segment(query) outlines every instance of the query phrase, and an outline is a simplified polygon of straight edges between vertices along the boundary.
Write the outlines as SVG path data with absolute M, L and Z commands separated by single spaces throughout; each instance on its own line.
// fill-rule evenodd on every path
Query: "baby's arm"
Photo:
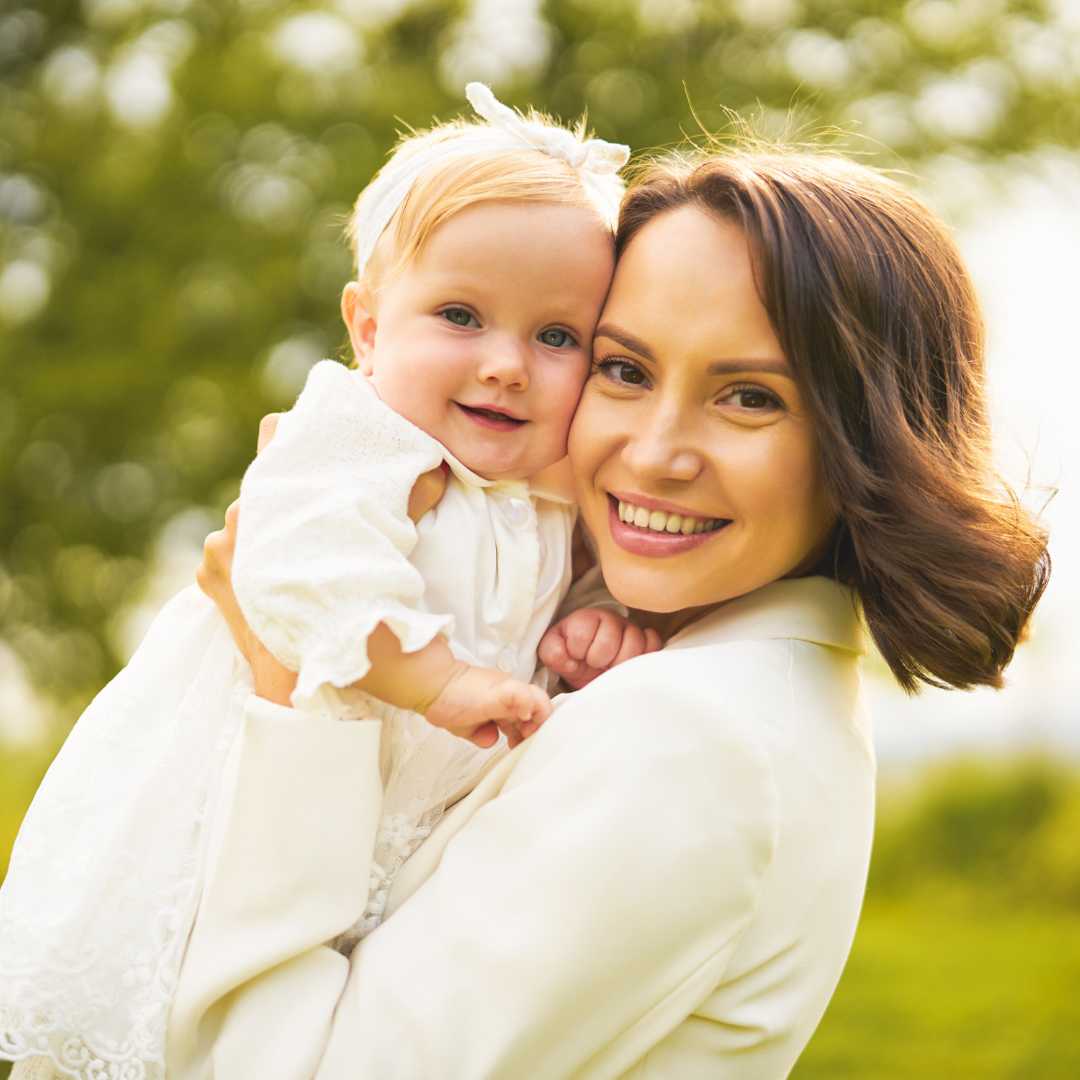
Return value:
M 393 705 L 420 713 L 434 726 L 441 727 L 482 747 L 489 747 L 497 741 L 499 729 L 506 733 L 512 746 L 533 733 L 550 714 L 551 708 L 547 695 L 537 687 L 513 679 L 501 672 L 472 666 L 455 659 L 445 639 L 441 635 L 416 652 L 404 654 L 395 635 L 384 625 L 380 625 L 368 638 L 368 652 L 371 668 L 355 687 Z
M 662 644 L 659 634 L 652 628 L 642 629 L 620 614 L 604 608 L 586 607 L 577 610 L 554 623 L 543 636 L 538 649 L 538 659 L 574 689 L 580 689 L 605 671 L 638 655 L 659 650 Z
M 502 729 L 513 746 L 534 732 L 550 713 L 550 701 L 542 691 L 498 672 L 473 667 L 455 660 L 443 636 L 436 636 L 426 647 L 404 654 L 397 637 L 382 623 L 368 637 L 367 648 L 371 669 L 353 686 L 391 704 L 423 713 L 430 723 L 484 747 L 493 745 Z M 232 564 L 239 517 L 239 500 L 228 509 L 224 530 L 208 537 L 197 578 L 202 589 L 216 601 L 243 653 L 251 664 L 258 693 L 269 700 L 289 705 L 297 674 L 280 663 L 252 633 L 232 591 Z M 439 502 L 446 488 L 446 467 L 439 467 L 420 475 L 409 494 L 407 512 L 414 524 Z M 258 449 L 261 453 L 273 438 L 280 417 L 273 413 L 260 423 Z

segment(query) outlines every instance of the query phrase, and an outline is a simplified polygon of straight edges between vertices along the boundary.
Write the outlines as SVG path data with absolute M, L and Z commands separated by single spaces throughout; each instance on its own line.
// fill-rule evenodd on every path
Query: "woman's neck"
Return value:
M 643 629 L 652 628 L 658 632 L 665 643 L 676 634 L 720 606 L 719 604 L 710 604 L 698 607 L 684 609 L 673 612 L 656 612 L 637 610 L 631 610 L 631 619 Z

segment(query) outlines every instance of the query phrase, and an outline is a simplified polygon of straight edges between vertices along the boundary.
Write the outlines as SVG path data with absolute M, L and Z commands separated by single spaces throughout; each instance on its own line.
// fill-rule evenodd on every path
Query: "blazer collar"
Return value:
M 813 576 L 804 578 L 782 579 L 722 604 L 670 638 L 666 646 L 679 648 L 692 647 L 721 640 L 757 640 L 782 638 L 808 641 L 861 655 L 867 652 L 866 636 L 855 595 L 851 589 L 825 577 Z

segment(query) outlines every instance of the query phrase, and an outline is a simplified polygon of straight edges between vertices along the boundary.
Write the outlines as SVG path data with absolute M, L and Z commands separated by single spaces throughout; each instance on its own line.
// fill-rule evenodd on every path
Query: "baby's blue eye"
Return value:
M 555 327 L 546 329 L 539 334 L 539 340 L 546 345 L 553 348 L 562 348 L 576 344 L 573 336 L 567 331 L 560 328 Z
M 440 314 L 449 322 L 458 326 L 465 327 L 476 321 L 472 313 L 465 308 L 457 307 L 451 307 L 443 310 Z

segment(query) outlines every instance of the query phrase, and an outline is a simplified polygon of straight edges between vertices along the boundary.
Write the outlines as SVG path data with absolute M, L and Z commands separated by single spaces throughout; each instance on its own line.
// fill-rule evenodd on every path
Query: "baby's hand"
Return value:
M 498 671 L 462 664 L 423 714 L 430 724 L 443 728 L 485 749 L 495 744 L 500 730 L 506 734 L 512 748 L 534 733 L 551 714 L 551 701 L 541 688 L 513 679 Z
M 659 634 L 652 628 L 643 630 L 613 611 L 597 608 L 582 608 L 570 614 L 549 628 L 539 645 L 538 654 L 539 661 L 574 689 L 582 688 L 606 670 L 636 656 L 659 650 L 662 644 Z

